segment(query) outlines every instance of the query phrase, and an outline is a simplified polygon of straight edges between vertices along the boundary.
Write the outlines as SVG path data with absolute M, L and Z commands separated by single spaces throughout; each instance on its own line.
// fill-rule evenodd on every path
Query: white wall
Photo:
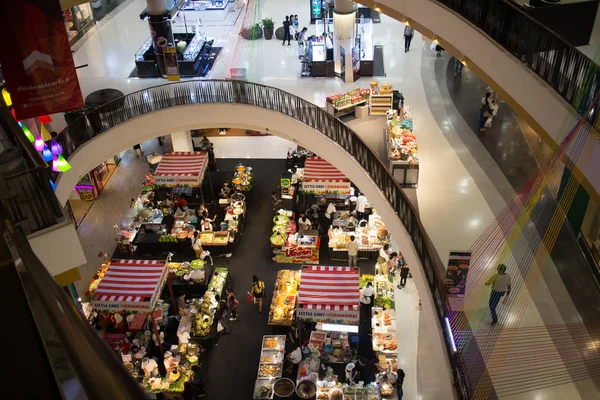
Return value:
M 55 193 L 63 205 L 80 175 L 90 170 L 101 161 L 118 152 L 135 144 L 170 132 L 204 128 L 216 128 L 226 125 L 233 128 L 248 129 L 269 133 L 298 144 L 321 155 L 343 172 L 347 176 L 367 195 L 386 223 L 397 247 L 401 249 L 411 269 L 423 306 L 421 316 L 426 319 L 427 326 L 436 327 L 440 338 L 431 344 L 432 356 L 437 361 L 438 369 L 434 374 L 437 384 L 445 387 L 450 399 L 452 397 L 451 378 L 446 356 L 444 342 L 434 306 L 420 262 L 410 237 L 394 211 L 380 193 L 378 188 L 361 166 L 339 145 L 320 133 L 294 119 L 273 111 L 251 106 L 238 104 L 213 104 L 202 103 L 176 107 L 154 112 L 142 117 L 135 118 L 112 129 L 95 138 L 76 151 L 69 160 L 73 169 L 60 175 Z M 198 121 L 202 121 L 200 127 Z
M 35 254 L 42 262 L 52 276 L 55 276 L 70 269 L 81 266 L 87 262 L 78 236 L 74 226 L 71 222 L 66 222 L 64 225 L 53 230 L 48 230 L 29 236 L 29 242 Z M 103 161 L 99 160 L 98 164 Z
M 213 142 L 215 150 L 215 156 L 218 158 L 243 158 L 266 159 L 285 159 L 289 148 L 295 149 L 297 145 L 285 139 L 275 136 L 250 136 L 246 137 L 240 136 L 232 136 L 230 137 L 225 136 L 221 137 L 212 137 L 209 139 Z

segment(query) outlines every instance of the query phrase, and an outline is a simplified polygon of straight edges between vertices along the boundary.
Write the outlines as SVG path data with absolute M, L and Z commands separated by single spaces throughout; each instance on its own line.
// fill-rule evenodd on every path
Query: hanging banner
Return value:
M 446 290 L 450 296 L 460 297 L 464 297 L 465 293 L 465 288 L 467 280 L 467 276 L 471 259 L 473 253 L 469 252 L 451 251 L 449 257 L 447 272 L 445 283 Z
M 167 80 L 172 81 L 180 81 L 180 76 L 177 57 L 177 51 L 176 47 L 172 46 L 168 46 L 164 48 L 165 64 Z
M 18 119 L 22 120 L 33 117 L 83 108 L 84 103 L 79 85 L 60 5 L 59 0 L 20 0 L 20 1 L 0 1 L 0 62 Z

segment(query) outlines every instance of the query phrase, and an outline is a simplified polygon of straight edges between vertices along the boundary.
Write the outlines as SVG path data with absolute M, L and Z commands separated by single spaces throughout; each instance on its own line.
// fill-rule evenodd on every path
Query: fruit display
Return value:
M 375 383 L 371 383 L 366 387 L 361 387 L 349 386 L 344 389 L 344 396 L 345 400 L 380 400 L 381 398 L 379 390 L 375 385 Z
M 164 242 L 170 243 L 168 242 L 174 243 L 178 242 L 177 236 L 169 234 L 165 234 L 160 236 L 158 242 L 161 243 L 166 243 Z
M 375 275 L 369 274 L 362 274 L 360 278 L 359 285 L 360 288 L 364 287 L 368 282 L 373 282 L 375 279 Z
M 202 260 L 197 259 L 190 262 L 181 262 L 183 263 L 170 262 L 168 263 L 169 273 L 171 277 L 181 277 L 190 274 L 196 270 L 203 270 L 206 263 Z
M 196 298 L 192 304 L 197 313 L 192 313 L 192 332 L 194 336 L 205 336 L 209 334 L 213 324 L 214 316 L 217 305 L 218 305 L 215 299 L 215 294 L 221 295 L 228 275 L 228 268 L 216 267 L 206 291 L 201 301 Z
M 295 308 L 297 291 L 300 281 L 300 271 L 284 270 L 278 271 L 271 303 L 268 321 L 269 325 L 274 325 L 291 326 Z
M 229 243 L 230 239 L 229 231 L 205 231 L 200 234 L 200 239 L 203 246 L 225 246 Z
M 86 296 L 93 297 L 97 288 L 109 267 L 110 265 L 110 259 L 106 258 L 102 264 L 100 268 L 98 268 L 86 291 Z
M 395 308 L 394 289 L 394 285 L 392 281 L 393 277 L 388 275 L 377 275 L 374 282 L 375 286 L 376 298 L 384 298 L 389 299 L 390 306 L 385 308 Z
M 351 105 L 368 101 L 371 92 L 370 89 L 361 89 L 357 87 L 350 90 L 345 94 L 335 94 L 327 97 L 326 102 L 331 104 L 338 109 L 346 107 Z
M 389 138 L 390 142 L 389 147 L 389 158 L 392 160 L 405 160 L 414 161 L 418 160 L 418 146 L 412 119 L 405 118 L 401 119 L 404 115 L 400 117 L 396 115 L 388 121 Z M 408 109 L 408 113 L 410 116 L 410 109 Z

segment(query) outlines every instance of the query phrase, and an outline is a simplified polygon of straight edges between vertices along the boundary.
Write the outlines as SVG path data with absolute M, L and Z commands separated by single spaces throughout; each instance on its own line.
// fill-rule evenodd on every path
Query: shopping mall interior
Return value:
M 0 261 L 5 303 L 16 305 L 6 313 L 3 331 L 16 365 L 4 374 L 9 398 L 55 399 L 366 399 L 475 399 L 544 400 L 600 398 L 600 195 L 598 116 L 600 87 L 598 1 L 527 2 L 519 0 L 457 1 L 402 1 L 148 0 L 51 1 L 63 10 L 58 33 L 70 47 L 78 85 L 66 109 L 34 114 L 19 102 L 24 92 L 7 57 L 0 56 L 0 209 L 4 222 Z M 0 19 L 14 27 L 3 15 L 17 15 L 16 6 L 1 5 Z M 47 73 L 39 55 L 33 76 Z M 564 18 L 579 22 L 577 29 L 555 22 Z M 58 104 L 49 99 L 35 104 L 50 110 Z M 6 55 L 17 48 L 0 44 Z

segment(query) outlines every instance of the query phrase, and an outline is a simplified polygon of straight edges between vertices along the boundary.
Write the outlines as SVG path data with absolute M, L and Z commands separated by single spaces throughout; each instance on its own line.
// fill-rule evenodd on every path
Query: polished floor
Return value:
M 534 173 L 533 169 L 548 156 L 547 150 L 535 148 L 537 140 L 530 130 L 501 102 L 501 118 L 483 137 L 475 132 L 473 114 L 477 109 L 482 86 L 466 68 L 460 80 L 449 74 L 450 57 L 445 53 L 439 60 L 429 49 L 429 43 L 416 36 L 408 53 L 404 53 L 401 39 L 402 25 L 382 15 L 382 23 L 374 26 L 374 44 L 383 46 L 386 77 L 376 79 L 401 91 L 412 109 L 420 151 L 421 166 L 419 188 L 414 192 L 421 219 L 441 259 L 446 260 L 450 250 L 468 250 Z M 534 359 L 515 365 L 506 354 L 518 357 L 518 350 L 495 349 L 498 337 L 512 339 L 511 330 L 535 327 L 545 332 L 547 324 L 562 325 L 582 318 L 556 266 L 549 262 L 533 286 L 520 285 L 516 293 L 524 306 L 517 309 L 510 304 L 501 306 L 508 314 L 505 322 L 494 329 L 494 341 L 489 340 L 489 314 L 486 310 L 486 293 L 483 288 L 473 291 L 469 312 L 483 315 L 476 338 L 486 359 L 490 359 L 489 372 L 496 388 L 495 397 L 510 399 L 584 399 L 599 398 L 591 376 L 595 376 L 592 368 L 585 374 L 574 374 L 561 352 L 562 348 L 549 334 L 538 339 L 552 356 L 558 354 L 556 368 L 571 378 L 542 385 L 531 372 L 544 367 L 544 362 Z M 265 0 L 260 2 L 248 1 L 248 10 L 234 26 L 206 27 L 207 34 L 215 38 L 215 45 L 223 48 L 209 78 L 226 78 L 230 68 L 247 68 L 249 80 L 284 89 L 318 105 L 324 105 L 326 96 L 358 86 L 367 87 L 370 79 L 364 78 L 352 84 L 346 84 L 337 79 L 300 78 L 300 67 L 295 46 L 282 47 L 280 42 L 260 40 L 250 43 L 238 37 L 240 26 L 256 16 L 281 20 L 285 14 L 301 15 L 300 24 L 309 26 L 301 17 L 308 14 L 308 3 Z M 113 87 L 127 93 L 165 82 L 159 79 L 139 80 L 126 78 L 134 66 L 133 55 L 148 35 L 147 26 L 137 17 L 146 4 L 144 0 L 133 0 L 117 14 L 90 32 L 74 54 L 76 65 L 89 64 L 78 72 L 84 96 L 97 89 Z M 97 264 L 98 251 L 108 251 L 112 241 L 112 226 L 126 209 L 130 198 L 139 192 L 146 166 L 129 151 L 98 202 L 91 209 L 80 228 L 80 235 L 88 260 L 78 290 L 85 286 Z M 406 399 L 436 399 L 451 398 L 450 389 L 434 379 L 436 369 L 445 367 L 432 356 L 428 343 L 440 339 L 433 327 L 422 327 L 423 319 L 418 319 L 418 297 L 414 292 L 405 311 L 413 310 L 412 339 L 406 341 L 407 350 L 399 352 L 413 368 L 413 373 L 407 373 Z M 379 117 L 362 121 L 352 120 L 348 123 L 385 160 L 383 136 L 384 122 Z M 511 374 L 519 374 L 525 383 L 518 385 L 520 391 L 511 390 Z M 58 130 L 65 124 L 57 116 L 53 128 Z M 144 149 L 157 146 L 155 142 L 144 144 Z M 597 315 L 591 312 L 589 318 L 593 320 Z

